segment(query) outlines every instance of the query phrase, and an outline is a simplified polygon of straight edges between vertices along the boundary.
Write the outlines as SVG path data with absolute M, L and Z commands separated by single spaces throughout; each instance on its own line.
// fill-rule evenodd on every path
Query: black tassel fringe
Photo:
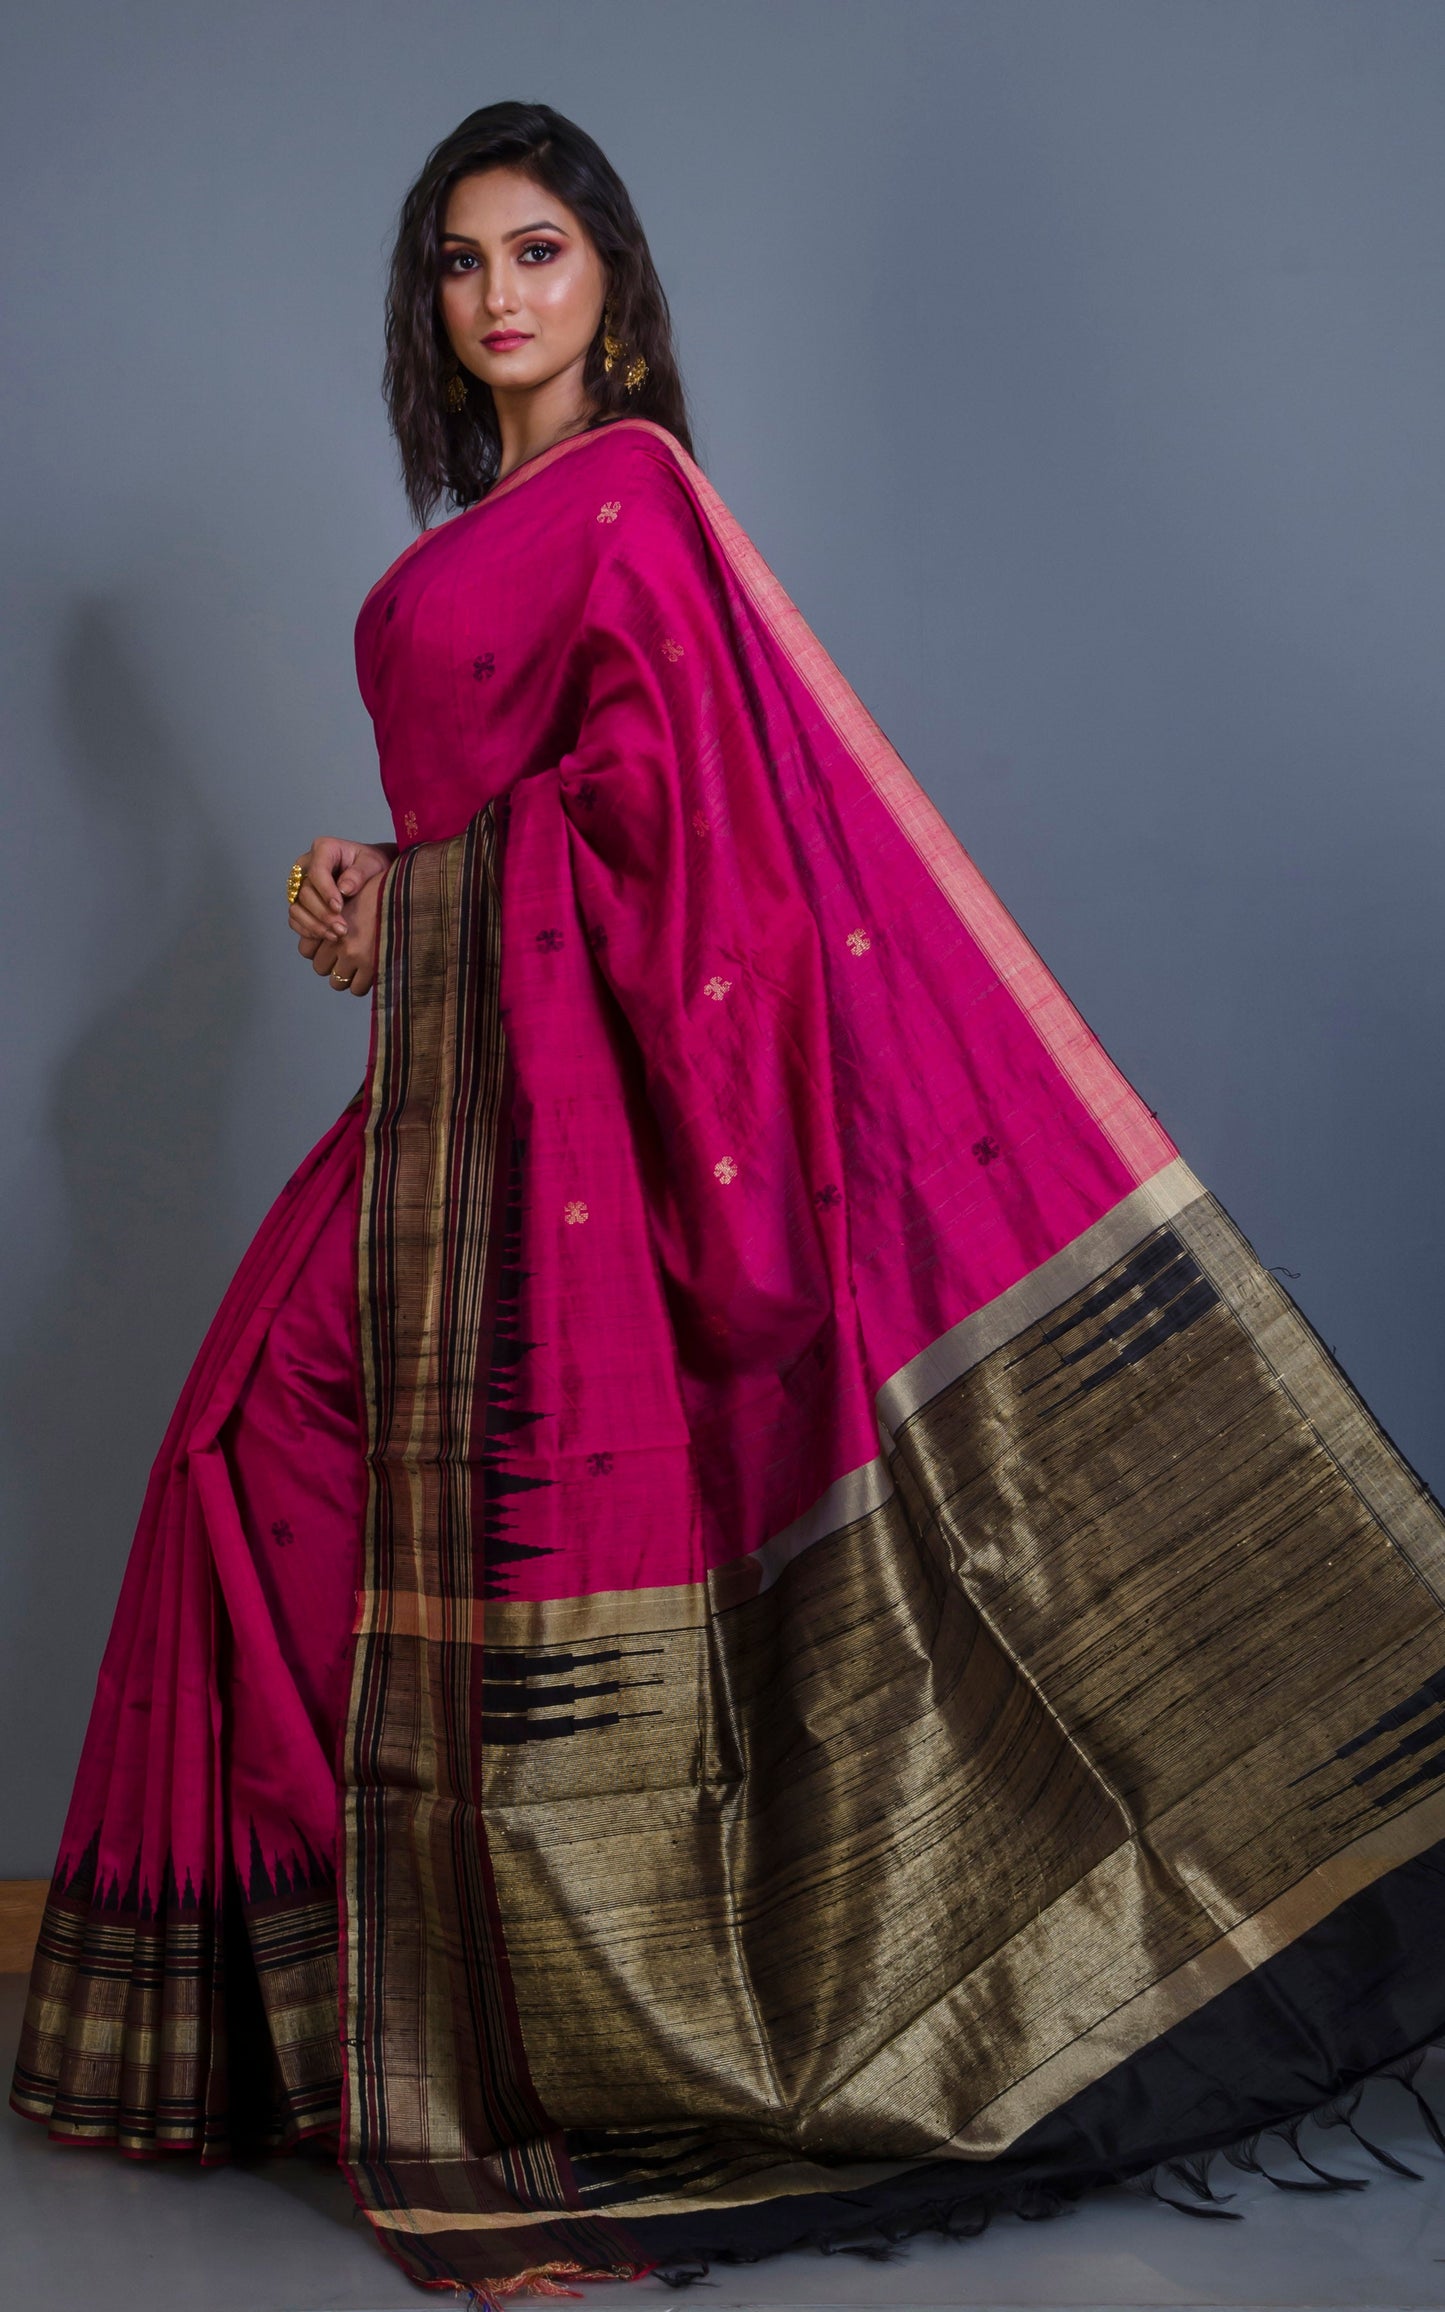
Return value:
M 1224 2147 L 1164 2160 L 1143 2171 L 1101 2173 L 1095 2182 L 1050 2186 L 1029 2182 L 1013 2189 L 926 2202 L 902 2216 L 813 2232 L 796 2242 L 797 2249 L 858 2256 L 876 2262 L 895 2260 L 910 2239 L 932 2233 L 954 2240 L 979 2237 L 998 2215 L 1032 2222 L 1052 2219 L 1102 2185 L 1115 2185 L 1186 2215 L 1211 2220 L 1242 2221 L 1242 2213 L 1226 2204 L 1233 2195 L 1216 2189 L 1220 2163 L 1263 2178 L 1279 2190 L 1312 2195 L 1368 2189 L 1369 2179 L 1340 2175 L 1322 2166 L 1300 2146 L 1304 2127 L 1345 2130 L 1385 2171 L 1406 2180 L 1421 2181 L 1420 2171 L 1369 2139 L 1355 2123 L 1368 2078 L 1307 2114 L 1253 2132 Z M 713 2265 L 733 2266 L 764 2261 L 775 2250 L 755 2255 L 731 2248 L 657 2265 L 654 2273 L 667 2287 L 679 2289 L 707 2282 Z M 1445 2156 L 1445 2127 L 1415 2082 L 1427 2049 L 1385 2066 L 1370 2079 L 1395 2082 L 1411 2097 L 1436 2148 Z M 1309 2173 L 1305 2176 L 1280 2175 L 1261 2157 L 1261 2146 L 1278 2143 Z

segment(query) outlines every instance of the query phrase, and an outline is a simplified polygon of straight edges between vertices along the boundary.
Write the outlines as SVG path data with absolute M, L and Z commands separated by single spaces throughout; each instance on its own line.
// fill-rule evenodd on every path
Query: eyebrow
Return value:
M 502 236 L 505 242 L 540 231 L 550 231 L 565 235 L 565 229 L 549 220 L 541 220 L 513 230 Z M 474 248 L 481 245 L 471 237 L 450 231 L 443 231 L 442 240 L 463 242 Z

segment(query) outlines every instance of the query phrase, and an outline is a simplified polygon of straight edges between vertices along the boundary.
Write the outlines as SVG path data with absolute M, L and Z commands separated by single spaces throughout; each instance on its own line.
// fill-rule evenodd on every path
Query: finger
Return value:
M 344 847 L 335 839 L 317 839 L 306 858 L 306 885 L 310 886 L 329 913 L 339 913 L 343 902 L 335 881 L 335 871 L 341 863 Z
M 361 998 L 369 994 L 372 987 L 374 974 L 371 962 L 368 958 L 360 964 L 352 979 L 350 993 Z
M 315 950 L 312 959 L 312 969 L 320 976 L 328 976 L 340 951 L 338 943 L 331 941 L 322 941 Z
M 343 918 L 322 916 L 314 912 L 297 913 L 290 916 L 290 927 L 299 939 L 308 939 L 314 942 L 325 941 L 334 946 L 340 944 L 346 935 L 346 926 Z
M 298 940 L 298 952 L 309 961 L 315 954 L 322 943 L 318 937 L 311 935 L 302 935 Z
M 328 905 L 320 893 L 309 882 L 304 884 L 289 910 L 290 925 L 299 934 L 304 931 L 338 937 L 344 934 L 344 918 L 339 908 Z
M 392 853 L 383 847 L 374 845 L 360 845 L 336 878 L 339 891 L 352 898 L 379 875 L 385 872 L 390 862 Z
M 336 945 L 330 975 L 330 984 L 339 992 L 349 989 L 360 967 L 365 959 L 360 944 L 353 936 Z
M 299 940 L 307 940 L 313 945 L 325 941 L 333 945 L 339 944 L 343 934 L 334 921 L 320 918 L 314 914 L 293 912 L 290 918 L 290 927 Z
M 355 986 L 359 976 L 369 965 L 370 959 L 369 954 L 354 937 L 342 942 L 332 967 L 332 985 Z

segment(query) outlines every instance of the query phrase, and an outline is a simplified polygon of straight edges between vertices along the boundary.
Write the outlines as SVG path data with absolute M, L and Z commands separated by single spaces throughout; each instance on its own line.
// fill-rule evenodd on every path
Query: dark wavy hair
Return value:
M 482 381 L 468 374 L 466 402 L 460 412 L 450 408 L 446 389 L 456 361 L 440 319 L 441 238 L 449 192 L 460 178 L 500 166 L 516 168 L 566 204 L 580 218 L 605 268 L 614 329 L 631 359 L 640 354 L 647 364 L 647 377 L 632 394 L 625 388 L 625 362 L 605 373 L 601 325 L 586 358 L 583 383 L 595 407 L 594 425 L 623 414 L 652 418 L 692 450 L 686 401 L 673 344 L 670 312 L 642 227 L 624 185 L 596 143 L 575 124 L 545 105 L 506 101 L 473 112 L 433 150 L 402 206 L 391 265 L 386 309 L 384 393 L 399 449 L 408 502 L 422 525 L 440 499 L 462 508 L 482 498 L 497 479 L 500 440 L 493 395 Z

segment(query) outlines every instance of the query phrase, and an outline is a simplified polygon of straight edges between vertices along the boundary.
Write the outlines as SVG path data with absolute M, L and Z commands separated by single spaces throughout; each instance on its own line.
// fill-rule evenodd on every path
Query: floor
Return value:
M 960 2307 L 1075 2312 L 1088 2308 L 1192 2307 L 1373 2312 L 1445 2305 L 1445 2165 L 1403 2092 L 1380 2085 L 1370 2089 L 1364 2130 L 1421 2171 L 1417 2183 L 1393 2177 L 1338 2134 L 1322 2140 L 1317 2155 L 1332 2171 L 1370 2177 L 1368 2190 L 1306 2198 L 1226 2169 L 1244 2223 L 1195 2221 L 1122 2192 L 1103 2194 L 1045 2225 L 1002 2220 L 977 2242 L 921 2241 L 890 2263 L 803 2254 L 729 2274 L 683 2292 L 647 2280 L 625 2295 L 638 2312 L 867 2312 Z M 311 2163 L 276 2161 L 244 2170 L 132 2165 L 107 2154 L 53 2148 L 38 2129 L 7 2114 L 0 2121 L 0 2312 L 287 2312 L 415 2312 L 448 2299 L 414 2290 L 382 2257 L 338 2174 Z M 7 2075 L 23 1997 L 18 1978 L 0 1978 L 0 2052 Z M 1445 2058 L 1431 2058 L 1432 2102 L 1445 2111 Z M 602 2291 L 594 2291 L 581 2312 L 605 2312 Z M 1301 2174 L 1281 2148 L 1277 2172 Z

